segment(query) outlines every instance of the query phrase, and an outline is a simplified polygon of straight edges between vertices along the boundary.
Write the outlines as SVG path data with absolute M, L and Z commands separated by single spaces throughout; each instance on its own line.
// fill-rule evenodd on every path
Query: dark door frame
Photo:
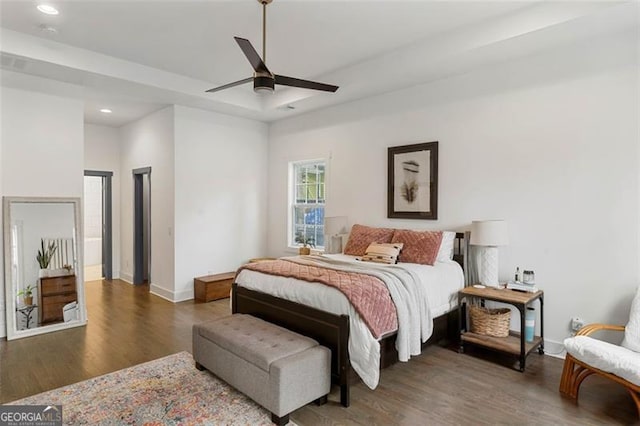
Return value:
M 143 284 L 144 280 L 143 254 L 144 246 L 143 217 L 143 181 L 144 175 L 148 175 L 149 179 L 149 193 L 151 186 L 150 179 L 151 167 L 145 167 L 143 168 L 133 169 L 132 173 L 134 181 L 134 230 L 134 258 L 133 285 Z M 149 211 L 149 229 L 150 227 L 151 218 Z M 151 248 L 150 246 L 148 256 L 151 257 Z M 151 198 L 151 194 L 149 194 L 149 205 Z
M 102 235 L 102 272 L 105 280 L 112 280 L 113 276 L 112 263 L 112 192 L 112 180 L 113 172 L 107 171 L 85 170 L 83 176 L 93 176 L 102 178 Z

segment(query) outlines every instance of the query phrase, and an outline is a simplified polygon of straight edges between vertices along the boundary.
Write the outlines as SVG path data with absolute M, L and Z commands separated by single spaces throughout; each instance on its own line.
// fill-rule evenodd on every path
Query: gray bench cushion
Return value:
M 319 344 L 316 341 L 307 337 L 267 322 L 249 315 L 236 314 L 231 317 L 222 318 L 200 324 L 197 332 L 203 337 L 217 344 L 237 356 L 244 359 L 264 371 L 269 372 L 270 365 L 279 359 L 302 352 Z

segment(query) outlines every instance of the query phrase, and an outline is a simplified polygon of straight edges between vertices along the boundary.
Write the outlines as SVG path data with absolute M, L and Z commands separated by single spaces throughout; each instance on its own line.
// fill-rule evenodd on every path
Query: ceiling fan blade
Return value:
M 275 75 L 275 83 L 282 85 L 323 91 L 334 92 L 340 87 L 338 86 L 332 85 L 300 79 L 284 76 L 279 75 Z
M 251 64 L 254 70 L 258 73 L 266 73 L 271 74 L 267 67 L 262 60 L 257 52 L 252 45 L 249 40 L 238 37 L 234 37 L 234 38 L 247 58 Z
M 215 92 L 229 88 L 243 84 L 244 84 L 253 80 L 253 77 L 249 77 L 235 82 L 230 83 L 214 88 L 205 91 L 211 93 Z

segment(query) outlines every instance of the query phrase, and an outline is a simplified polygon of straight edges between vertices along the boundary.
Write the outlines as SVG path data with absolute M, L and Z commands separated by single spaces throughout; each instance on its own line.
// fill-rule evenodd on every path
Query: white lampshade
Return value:
M 335 216 L 333 217 L 325 217 L 324 222 L 324 235 L 336 235 L 344 233 L 346 231 L 347 221 L 347 216 Z
M 487 220 L 483 221 L 473 221 L 471 231 L 470 244 L 473 245 L 494 247 L 508 245 L 508 231 L 507 222 L 503 220 Z

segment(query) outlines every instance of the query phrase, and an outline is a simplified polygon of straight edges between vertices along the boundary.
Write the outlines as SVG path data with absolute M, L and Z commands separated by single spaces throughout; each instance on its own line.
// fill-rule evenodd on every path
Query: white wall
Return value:
M 119 129 L 111 127 L 92 124 L 85 124 L 84 139 L 85 152 L 84 157 L 84 168 L 88 170 L 109 171 L 113 172 L 112 183 L 112 254 L 113 262 L 112 266 L 113 278 L 119 278 L 120 268 L 120 214 L 121 196 L 120 192 L 121 186 L 122 174 L 120 170 L 120 133 Z
M 267 181 L 267 125 L 259 122 L 196 109 L 175 106 L 175 145 L 175 242 L 176 272 L 174 300 L 183 300 L 193 298 L 193 278 L 197 276 L 232 271 L 252 257 L 263 256 L 266 251 Z
M 151 259 L 152 264 L 150 289 L 154 293 L 172 300 L 174 285 L 174 239 L 173 235 L 174 217 L 174 118 L 173 107 L 168 107 L 151 114 L 135 122 L 120 128 L 121 154 L 120 169 L 122 177 L 120 183 L 121 263 L 120 278 L 132 282 L 133 268 L 133 183 L 132 170 L 145 167 L 151 167 Z
M 2 88 L 2 134 L 3 156 L 2 168 L 3 180 L 3 195 L 18 196 L 66 196 L 81 197 L 83 186 L 83 100 L 74 99 L 9 88 Z
M 501 250 L 501 280 L 511 279 L 516 267 L 534 270 L 540 287 L 545 290 L 546 339 L 560 343 L 568 334 L 569 317 L 579 315 L 589 322 L 625 323 L 632 294 L 639 282 L 639 220 L 638 65 L 637 42 L 634 34 L 621 34 L 611 38 L 595 40 L 429 84 L 335 107 L 273 124 L 270 129 L 269 176 L 269 255 L 286 254 L 287 194 L 287 161 L 321 157 L 328 158 L 327 215 L 348 215 L 349 222 L 405 228 L 468 229 L 472 219 L 507 219 L 510 229 L 510 245 Z M 392 220 L 386 218 L 387 147 L 438 140 L 439 144 L 439 221 Z
M 7 87 L 2 87 L 1 100 L 2 107 L 0 119 L 0 144 L 2 155 L 0 166 L 0 181 L 2 185 L 0 192 L 1 196 L 28 196 L 83 197 L 83 101 L 77 98 L 52 95 Z M 79 94 L 79 88 L 67 84 L 47 81 L 46 86 L 54 91 L 62 93 Z M 5 316 L 3 310 L 0 314 L 0 337 L 5 335 Z M 0 296 L 0 305 L 4 310 L 4 274 L 0 279 L 3 290 Z M 83 271 L 78 271 L 80 278 Z
M 267 164 L 267 124 L 186 107 L 174 106 L 152 114 L 120 129 L 121 151 L 121 230 L 122 278 L 131 281 L 133 272 L 133 179 L 129 177 L 132 169 L 151 166 L 151 291 L 172 301 L 193 299 L 193 278 L 201 275 L 232 271 L 251 257 L 264 255 L 266 248 Z

